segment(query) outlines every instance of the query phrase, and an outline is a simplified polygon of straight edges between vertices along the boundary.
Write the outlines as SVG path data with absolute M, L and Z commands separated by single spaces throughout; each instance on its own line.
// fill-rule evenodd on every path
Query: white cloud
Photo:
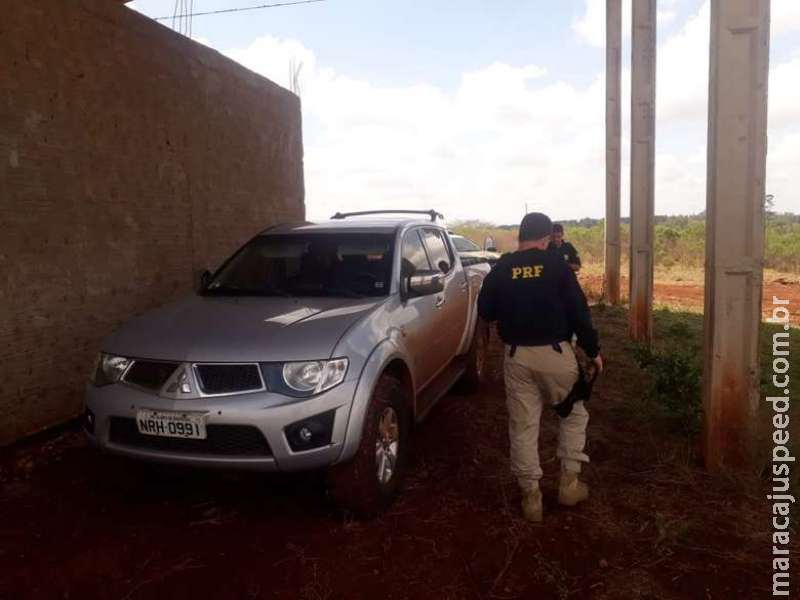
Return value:
M 243 48 L 226 51 L 229 56 L 284 86 L 290 83 L 290 64 L 302 64 L 300 82 L 304 115 L 307 204 L 310 219 L 324 218 L 337 211 L 378 207 L 436 207 L 452 218 L 481 218 L 500 223 L 517 222 L 526 203 L 560 218 L 601 217 L 604 209 L 604 77 L 600 72 L 590 85 L 578 86 L 553 78 L 542 65 L 512 65 L 499 61 L 474 71 L 463 73 L 455 90 L 447 90 L 423 81 L 400 87 L 379 86 L 320 64 L 315 53 L 299 42 L 266 36 Z M 707 2 L 659 46 L 658 63 L 656 208 L 658 213 L 683 213 L 703 211 L 705 199 L 705 147 L 707 100 L 709 11 Z M 800 210 L 797 191 L 800 147 L 800 58 L 773 65 L 770 84 L 770 144 L 768 189 L 775 194 L 778 210 Z M 627 213 L 630 72 L 623 73 L 623 215 Z M 594 0 L 587 0 L 587 13 L 591 13 Z
M 657 139 L 661 145 L 680 144 L 691 147 L 691 158 L 672 152 L 659 153 L 657 157 L 657 211 L 662 212 L 686 212 L 687 205 L 701 211 L 705 201 L 706 154 L 706 134 L 708 107 L 710 8 L 707 0 L 686 23 L 658 49 L 657 114 Z M 781 211 L 800 211 L 800 194 L 798 190 L 800 167 L 800 102 L 800 53 L 792 59 L 771 65 L 768 97 L 769 141 L 767 191 L 775 195 L 775 209 Z M 786 3 L 774 0 L 773 7 Z
M 606 0 L 586 0 L 586 6 L 582 15 L 572 23 L 572 29 L 580 41 L 591 46 L 601 48 L 605 48 L 606 24 Z M 622 33 L 625 38 L 630 37 L 631 9 L 631 0 L 622 0 Z M 664 15 L 668 15 L 669 11 L 663 11 Z M 666 16 L 661 18 L 670 18 Z
M 696 13 L 673 35 L 659 47 L 657 58 L 657 112 L 661 121 L 679 120 L 692 121 L 705 120 L 707 116 L 707 92 L 709 68 L 710 9 L 708 2 L 704 2 Z M 800 64 L 800 52 L 796 52 L 793 58 L 771 65 L 769 80 L 769 112 L 770 126 L 774 129 L 792 125 L 800 126 Z M 800 0 L 791 0 L 796 6 L 800 8 Z M 774 0 L 774 7 L 785 3 Z
M 770 124 L 775 128 L 793 126 L 800 129 L 800 54 L 788 61 L 774 66 L 770 71 L 769 88 L 769 116 Z M 798 148 L 798 159 L 800 162 L 800 148 Z M 800 164 L 797 169 L 800 171 Z
M 677 16 L 677 12 L 673 10 L 657 10 L 657 24 L 659 27 L 663 27 L 667 26 L 673 22 Z
M 213 44 L 211 42 L 208 38 L 201 36 L 197 36 L 199 37 L 193 37 L 192 40 L 200 44 L 204 45 L 208 47 L 213 48 Z
M 587 0 L 585 9 L 581 16 L 573 21 L 572 28 L 578 39 L 582 42 L 590 46 L 601 48 L 605 47 L 606 23 L 606 0 Z M 672 8 L 676 2 L 666 2 L 662 1 L 657 12 L 657 26 L 666 27 L 673 23 L 679 14 Z M 622 34 L 625 39 L 630 38 L 630 26 L 632 15 L 632 7 L 631 0 L 622 0 Z
M 605 47 L 605 0 L 587 0 L 586 9 L 582 16 L 573 22 L 572 27 L 579 39 L 592 46 L 599 47 Z
M 282 86 L 289 88 L 292 61 L 298 64 L 302 64 L 305 71 L 312 72 L 316 70 L 316 59 L 312 51 L 307 49 L 299 42 L 292 40 L 283 40 L 266 35 L 255 40 L 245 49 L 234 49 L 223 51 L 229 57 L 250 69 L 263 75 Z
M 668 38 L 657 50 L 657 99 L 656 108 L 659 119 L 663 120 L 676 119 L 705 119 L 707 114 L 709 59 L 710 11 L 708 2 L 704 2 L 698 11 L 673 35 Z
M 581 16 L 573 21 L 572 29 L 579 41 L 593 47 L 604 48 L 606 41 L 606 0 L 586 0 L 585 9 Z M 657 11 L 657 27 L 662 28 L 669 26 L 676 20 L 678 13 L 674 8 L 676 2 L 662 0 Z M 622 34 L 624 39 L 630 38 L 632 11 L 632 5 L 631 0 L 622 0 Z
M 458 89 L 450 93 L 425 83 L 394 88 L 377 86 L 318 65 L 315 55 L 298 42 L 263 36 L 246 48 L 227 51 L 227 55 L 286 87 L 290 61 L 302 62 L 301 93 L 306 125 L 306 139 L 313 137 L 315 143 L 306 145 L 307 202 L 311 218 L 325 217 L 337 210 L 384 206 L 436 206 L 454 218 L 478 215 L 498 221 L 516 221 L 526 202 L 556 208 L 566 196 L 576 196 L 575 216 L 581 211 L 579 193 L 587 178 L 574 178 L 587 160 L 595 163 L 603 157 L 596 126 L 604 114 L 601 80 L 584 90 L 559 81 L 544 81 L 546 70 L 536 65 L 514 66 L 499 62 L 462 75 Z M 594 170 L 595 186 L 602 186 L 602 174 Z
M 767 186 L 766 193 L 774 195 L 775 211 L 789 211 L 796 212 L 800 211 L 800 186 L 798 186 L 798 173 L 800 173 L 800 127 L 795 130 L 777 133 L 769 138 L 769 148 L 767 158 Z
M 792 32 L 800 31 L 800 1 L 796 0 L 772 0 L 771 9 L 771 26 L 772 34 L 776 36 Z

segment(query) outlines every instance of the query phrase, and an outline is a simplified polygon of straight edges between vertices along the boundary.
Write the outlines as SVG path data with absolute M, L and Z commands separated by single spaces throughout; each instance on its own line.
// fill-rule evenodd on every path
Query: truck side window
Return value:
M 407 233 L 403 241 L 401 263 L 401 275 L 403 279 L 409 277 L 418 271 L 426 271 L 432 269 L 421 240 L 420 239 L 418 230 L 413 230 Z
M 447 244 L 444 239 L 441 231 L 437 229 L 424 229 L 423 232 L 424 241 L 429 253 L 431 261 L 436 267 L 444 273 L 448 273 L 454 264 Z

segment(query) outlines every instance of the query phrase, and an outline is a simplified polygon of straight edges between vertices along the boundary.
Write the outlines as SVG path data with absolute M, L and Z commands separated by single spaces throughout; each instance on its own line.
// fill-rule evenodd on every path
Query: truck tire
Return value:
M 466 393 L 473 393 L 479 390 L 484 380 L 488 356 L 489 342 L 489 329 L 486 323 L 479 318 L 469 351 L 466 356 L 466 369 L 459 383 L 459 387 Z
M 406 471 L 409 446 L 409 413 L 400 382 L 391 376 L 383 375 L 378 381 L 366 413 L 361 442 L 356 454 L 350 461 L 330 467 L 328 474 L 328 491 L 335 504 L 344 511 L 361 518 L 368 518 L 381 512 L 389 506 L 399 491 Z

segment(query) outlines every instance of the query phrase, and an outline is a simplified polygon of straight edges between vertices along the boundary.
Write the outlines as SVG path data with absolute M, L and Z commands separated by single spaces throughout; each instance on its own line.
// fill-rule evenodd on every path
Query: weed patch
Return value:
M 702 419 L 701 381 L 702 369 L 693 353 L 681 349 L 653 350 L 640 346 L 633 349 L 635 361 L 649 375 L 649 385 L 645 393 L 645 399 L 677 429 L 688 436 L 695 436 L 699 431 Z

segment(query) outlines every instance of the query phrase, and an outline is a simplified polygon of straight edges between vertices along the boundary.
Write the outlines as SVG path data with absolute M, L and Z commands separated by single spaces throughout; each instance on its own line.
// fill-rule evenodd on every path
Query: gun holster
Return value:
M 591 369 L 591 375 L 587 377 L 587 373 L 578 361 L 579 375 L 574 385 L 564 400 L 552 406 L 560 418 L 566 418 L 571 414 L 574 404 L 579 401 L 588 402 L 591 395 L 592 389 L 598 374 L 597 369 Z

